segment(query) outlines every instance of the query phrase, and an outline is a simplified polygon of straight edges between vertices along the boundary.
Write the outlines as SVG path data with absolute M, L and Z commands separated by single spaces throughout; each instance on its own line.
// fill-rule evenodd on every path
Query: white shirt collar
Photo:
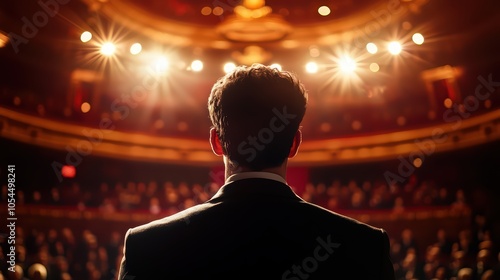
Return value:
M 237 173 L 232 175 L 227 178 L 225 183 L 227 184 L 236 181 L 244 179 L 253 178 L 261 178 L 273 180 L 278 181 L 282 183 L 287 184 L 286 180 L 284 178 L 277 174 L 268 172 L 240 172 L 242 173 Z

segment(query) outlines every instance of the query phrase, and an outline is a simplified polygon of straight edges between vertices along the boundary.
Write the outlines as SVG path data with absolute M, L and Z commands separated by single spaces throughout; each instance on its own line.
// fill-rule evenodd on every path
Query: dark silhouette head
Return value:
M 299 136 L 298 129 L 306 110 L 307 100 L 306 90 L 294 74 L 258 64 L 249 67 L 245 66 L 239 67 L 221 78 L 214 84 L 208 102 L 209 113 L 213 128 L 211 139 L 214 146 L 214 133 L 221 151 L 227 158 L 233 166 L 243 167 L 256 171 L 279 166 L 290 156 L 292 146 Z M 214 152 L 218 153 L 214 148 Z

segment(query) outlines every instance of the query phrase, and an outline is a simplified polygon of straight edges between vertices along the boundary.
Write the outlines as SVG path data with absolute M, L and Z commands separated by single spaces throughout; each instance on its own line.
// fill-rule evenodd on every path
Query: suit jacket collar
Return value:
M 256 178 L 260 178 L 269 179 L 281 182 L 285 184 L 287 184 L 286 180 L 284 178 L 277 174 L 268 172 L 264 172 L 258 171 L 260 172 L 245 172 L 237 173 L 232 175 L 226 180 L 225 184 L 232 182 L 243 179 Z
M 215 203 L 229 199 L 233 200 L 242 199 L 247 199 L 250 197 L 257 197 L 261 198 L 268 197 L 272 197 L 286 199 L 291 199 L 299 201 L 303 201 L 300 197 L 296 195 L 292 189 L 286 184 L 271 179 L 259 178 L 249 178 L 247 179 L 242 179 L 224 184 L 219 190 L 208 202 Z

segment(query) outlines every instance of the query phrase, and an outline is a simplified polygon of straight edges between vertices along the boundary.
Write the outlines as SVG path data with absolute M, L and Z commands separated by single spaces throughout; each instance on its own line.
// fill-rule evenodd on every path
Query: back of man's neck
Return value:
M 245 172 L 266 172 L 276 174 L 280 176 L 286 180 L 287 162 L 285 161 L 281 166 L 263 169 L 261 170 L 253 170 L 247 167 L 239 166 L 236 168 L 230 168 L 235 166 L 229 166 L 229 164 L 225 164 L 225 180 L 231 176 L 232 175 Z

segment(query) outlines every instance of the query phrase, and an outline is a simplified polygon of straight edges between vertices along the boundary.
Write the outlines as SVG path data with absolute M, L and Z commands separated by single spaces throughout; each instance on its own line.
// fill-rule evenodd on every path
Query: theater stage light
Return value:
M 230 62 L 226 63 L 225 62 L 223 69 L 225 73 L 228 73 L 233 71 L 236 67 L 236 65 L 234 63 Z
M 330 8 L 327 6 L 322 6 L 318 8 L 318 13 L 322 16 L 328 16 L 331 12 Z
M 354 72 L 356 69 L 357 65 L 356 63 L 351 57 L 347 56 L 342 56 L 338 61 L 338 66 L 341 72 L 345 74 L 349 74 Z
M 378 51 L 378 49 L 377 45 L 371 42 L 366 45 L 366 47 L 367 51 L 372 54 L 376 54 Z
M 155 71 L 158 73 L 164 73 L 169 69 L 170 63 L 168 59 L 164 56 L 160 56 L 155 62 Z
M 136 55 L 140 53 L 142 50 L 142 45 L 139 43 L 136 43 L 132 44 L 130 48 L 130 52 L 132 55 Z
M 308 62 L 305 67 L 306 68 L 306 72 L 313 74 L 313 73 L 317 73 L 319 69 L 318 64 L 315 62 Z
M 107 42 L 103 44 L 102 43 L 100 51 L 102 55 L 107 56 L 112 56 L 115 52 L 116 51 L 116 47 L 113 43 L 109 42 Z
M 199 72 L 202 71 L 204 66 L 202 61 L 200 60 L 194 60 L 193 62 L 192 60 L 191 66 L 191 70 L 195 72 Z
M 414 35 L 413 33 L 412 39 L 415 44 L 419 45 L 423 44 L 424 40 L 424 39 L 423 35 L 419 33 L 415 33 Z
M 92 38 L 92 33 L 88 31 L 85 31 L 81 34 L 80 39 L 83 43 L 89 42 Z
M 402 49 L 402 47 L 400 43 L 395 41 L 393 41 L 388 44 L 388 51 L 393 55 L 397 55 L 401 53 Z

